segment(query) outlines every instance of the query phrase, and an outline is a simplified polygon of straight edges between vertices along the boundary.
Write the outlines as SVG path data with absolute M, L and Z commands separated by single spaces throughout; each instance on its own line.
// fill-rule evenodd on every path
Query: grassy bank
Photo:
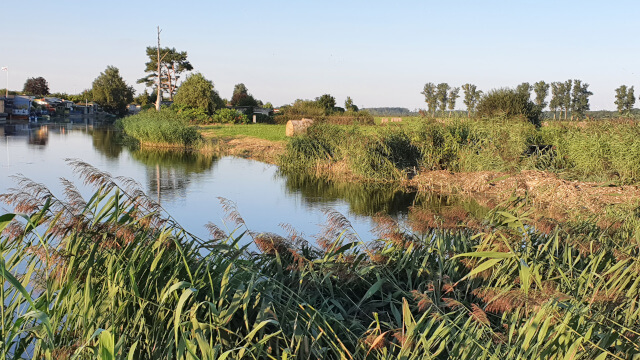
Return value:
M 206 138 L 225 138 L 250 137 L 272 141 L 286 141 L 287 139 L 285 132 L 285 125 L 263 124 L 237 124 L 235 125 L 207 125 L 199 126 L 201 134 Z
M 71 183 L 66 183 L 65 200 L 54 197 L 43 186 L 24 180 L 18 184 L 22 190 L 1 198 L 27 215 L 6 214 L 0 217 L 3 286 L 2 341 L 0 348 L 3 357 L 54 358 L 216 358 L 449 359 L 625 359 L 640 355 L 640 321 L 637 238 L 640 225 L 637 214 L 623 215 L 617 225 L 602 229 L 592 222 L 568 223 L 546 228 L 530 221 L 530 213 L 517 199 L 485 214 L 481 220 L 469 222 L 459 210 L 422 213 L 411 218 L 413 230 L 402 229 L 390 219 L 378 217 L 378 241 L 362 245 L 344 217 L 328 212 L 327 227 L 313 244 L 292 233 L 289 237 L 248 232 L 232 203 L 223 200 L 223 206 L 240 229 L 229 235 L 210 225 L 211 239 L 196 239 L 125 179 L 114 179 L 84 163 L 74 162 L 77 174 L 98 189 L 90 200 L 81 199 Z M 237 244 L 250 241 L 258 251 Z
M 212 156 L 230 155 L 254 159 L 271 163 L 275 163 L 277 158 L 283 151 L 286 138 L 284 125 L 249 124 L 221 125 L 195 125 L 183 114 L 168 109 L 164 109 L 159 112 L 151 110 L 127 117 L 119 121 L 118 125 L 124 132 L 128 136 L 145 148 L 179 148 L 190 152 L 194 151 L 205 155 Z
M 409 119 L 401 123 L 393 123 L 386 126 L 349 127 L 319 124 L 310 130 L 308 136 L 298 137 L 289 142 L 280 165 L 287 170 L 329 175 L 334 168 L 339 175 L 363 180 L 383 181 L 404 179 L 418 171 L 445 170 L 456 172 L 492 171 L 501 172 L 516 172 L 524 170 L 538 170 L 552 172 L 565 179 L 631 184 L 640 180 L 640 129 L 637 122 L 627 121 L 557 122 L 547 122 L 538 128 L 530 123 L 516 119 L 492 119 L 486 120 L 454 118 L 450 119 Z

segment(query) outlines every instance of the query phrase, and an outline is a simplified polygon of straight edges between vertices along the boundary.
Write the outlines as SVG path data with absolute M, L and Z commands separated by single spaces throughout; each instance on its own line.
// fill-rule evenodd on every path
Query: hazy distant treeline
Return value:
M 370 108 L 362 109 L 368 111 L 374 116 L 419 116 L 418 112 L 409 110 L 410 109 L 399 107 L 380 107 L 376 108 Z

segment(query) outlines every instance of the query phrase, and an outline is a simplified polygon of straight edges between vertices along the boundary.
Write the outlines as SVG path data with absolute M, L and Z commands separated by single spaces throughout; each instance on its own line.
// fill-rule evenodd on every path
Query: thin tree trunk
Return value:
M 156 110 L 159 111 L 160 110 L 161 98 L 161 84 L 160 86 L 161 76 L 160 72 L 161 68 L 160 65 L 161 61 L 160 56 L 160 33 L 161 31 L 158 25 L 157 29 L 158 35 L 157 33 L 158 38 L 157 55 L 157 93 L 156 106 Z
M 178 84 L 173 84 L 172 81 L 172 76 L 174 76 L 175 72 L 175 65 L 176 64 L 172 63 L 172 70 L 170 73 L 168 69 L 168 73 L 169 91 L 170 96 L 170 100 L 173 101 L 173 97 L 175 86 Z

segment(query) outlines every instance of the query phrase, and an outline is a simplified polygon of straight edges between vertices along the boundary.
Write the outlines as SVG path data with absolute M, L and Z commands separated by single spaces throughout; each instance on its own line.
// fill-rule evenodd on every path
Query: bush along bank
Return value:
M 446 170 L 456 172 L 493 171 L 508 172 L 533 169 L 552 172 L 571 180 L 614 182 L 622 184 L 630 184 L 640 180 L 640 128 L 636 122 L 614 122 L 610 121 L 573 123 L 547 122 L 539 127 L 526 120 L 498 118 L 488 119 L 457 119 L 453 120 L 425 119 L 400 126 L 388 127 L 348 127 L 325 124 L 318 124 L 310 128 L 307 135 L 296 137 L 289 142 L 280 163 L 283 171 L 301 171 L 326 177 L 351 177 L 371 181 L 393 181 L 408 178 L 417 171 Z
M 150 110 L 144 111 L 118 120 L 117 126 L 121 128 L 125 134 L 137 140 L 144 146 L 151 146 L 190 147 L 197 147 L 203 139 L 195 127 L 189 125 L 189 120 L 176 112 L 168 109 L 161 109 L 160 111 Z
M 81 198 L 71 183 L 65 183 L 67 199 L 59 200 L 44 187 L 22 178 L 23 190 L 0 198 L 26 215 L 8 214 L 0 216 L 2 254 L 3 300 L 2 325 L 5 330 L 0 347 L 3 358 L 193 358 L 266 359 L 297 358 L 362 359 L 480 359 L 576 359 L 635 358 L 640 352 L 637 340 L 640 335 L 637 239 L 640 223 L 636 214 L 621 218 L 618 226 L 602 230 L 589 221 L 541 229 L 529 221 L 529 212 L 519 200 L 488 213 L 481 223 L 447 226 L 428 216 L 417 216 L 419 232 L 405 230 L 388 218 L 379 217 L 376 242 L 361 244 L 344 216 L 328 211 L 327 226 L 314 245 L 297 236 L 251 233 L 243 225 L 231 235 L 210 224 L 211 238 L 206 240 L 191 235 L 127 180 L 121 188 L 116 178 L 75 160 L 74 165 L 83 180 L 96 186 L 96 193 L 88 200 Z M 222 202 L 237 225 L 244 222 L 229 201 Z M 237 245 L 248 240 L 257 250 Z
M 379 181 L 402 179 L 405 172 L 416 167 L 420 156 L 419 149 L 413 145 L 407 133 L 401 130 L 393 129 L 373 134 L 366 134 L 357 127 L 345 127 L 321 123 L 310 127 L 306 135 L 294 137 L 287 143 L 286 151 L 279 161 L 279 165 L 285 172 L 292 171 L 314 172 L 318 175 L 323 172 L 346 164 L 346 171 L 356 175 L 365 180 L 373 179 Z

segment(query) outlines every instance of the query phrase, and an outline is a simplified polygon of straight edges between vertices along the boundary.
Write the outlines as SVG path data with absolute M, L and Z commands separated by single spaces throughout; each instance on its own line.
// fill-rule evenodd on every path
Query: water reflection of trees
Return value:
M 311 203 L 319 203 L 341 199 L 348 203 L 352 212 L 361 215 L 372 215 L 380 212 L 392 215 L 402 213 L 406 213 L 408 208 L 414 204 L 416 194 L 412 192 L 407 192 L 403 191 L 397 186 L 385 184 L 372 184 L 346 183 L 331 182 L 307 175 L 294 173 L 284 175 L 286 182 L 286 187 L 288 191 L 302 193 L 304 201 Z
M 123 149 L 122 142 L 122 136 L 121 132 L 116 130 L 111 127 L 92 127 L 87 129 L 87 131 L 92 137 L 92 142 L 95 149 L 108 158 L 115 159 L 119 157 Z
M 146 176 L 148 193 L 153 196 L 160 202 L 164 200 L 172 200 L 178 198 L 184 198 L 187 194 L 187 189 L 193 174 L 202 173 L 211 169 L 213 165 L 217 160 L 216 156 L 178 150 L 162 149 L 139 149 L 131 152 L 132 157 L 146 166 Z
M 428 233 L 429 229 L 437 228 L 442 229 L 452 229 L 460 226 L 473 227 L 479 226 L 489 211 L 487 207 L 481 205 L 471 197 L 447 195 L 425 192 L 407 192 L 398 186 L 379 184 L 340 183 L 323 180 L 312 176 L 301 174 L 286 174 L 286 187 L 288 191 L 302 194 L 305 202 L 312 203 L 321 203 L 338 199 L 346 201 L 349 205 L 352 212 L 356 214 L 369 216 L 380 213 L 394 217 L 407 214 L 406 223 L 416 233 Z

